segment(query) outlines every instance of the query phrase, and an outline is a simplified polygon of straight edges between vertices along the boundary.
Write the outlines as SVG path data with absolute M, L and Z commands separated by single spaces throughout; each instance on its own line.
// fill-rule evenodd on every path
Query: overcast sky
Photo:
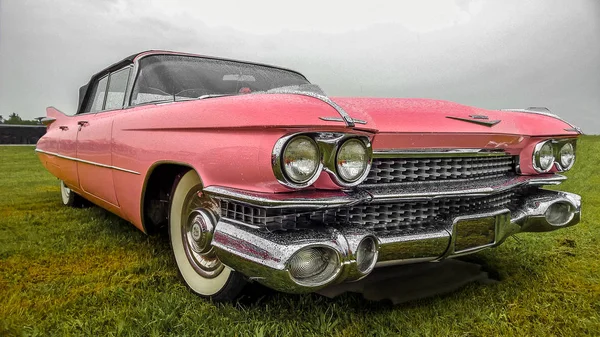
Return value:
M 490 109 L 545 106 L 591 134 L 600 134 L 600 0 L 481 1 L 477 0 L 349 1 L 260 1 L 256 0 L 198 1 L 172 0 L 167 1 L 123 0 L 100 1 L 60 0 L 46 1 L 0 0 L 0 116 L 15 112 L 28 119 L 45 115 L 45 107 L 51 105 L 72 114 L 77 106 L 78 88 L 87 82 L 92 74 L 130 54 L 147 49 L 165 49 L 269 63 L 298 70 L 332 96 L 422 97 L 443 99 Z

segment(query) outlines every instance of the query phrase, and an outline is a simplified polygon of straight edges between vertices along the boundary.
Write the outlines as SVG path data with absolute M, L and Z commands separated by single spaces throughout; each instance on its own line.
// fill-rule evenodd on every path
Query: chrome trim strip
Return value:
M 312 191 L 302 191 L 287 193 L 269 193 L 253 192 L 218 186 L 204 187 L 203 192 L 211 197 L 232 200 L 260 207 L 277 208 L 293 208 L 300 209 L 331 208 L 345 206 L 350 206 L 359 203 L 371 200 L 371 196 L 367 193 L 357 193 L 350 195 L 341 191 L 322 191 L 318 192 Z
M 491 127 L 501 122 L 501 120 L 496 120 L 486 121 L 480 119 L 482 118 L 476 119 L 470 119 L 458 117 L 450 116 L 446 116 L 446 118 L 461 121 L 468 122 L 484 126 Z
M 438 182 L 417 184 L 399 184 L 382 188 L 360 188 L 349 192 L 337 191 L 302 191 L 286 193 L 269 193 L 253 192 L 218 186 L 205 187 L 204 192 L 212 197 L 232 200 L 251 205 L 268 208 L 298 208 L 309 209 L 330 208 L 346 206 L 351 206 L 362 203 L 408 200 L 428 200 L 451 197 L 486 196 L 521 186 L 557 185 L 568 178 L 558 174 L 544 174 L 546 175 L 518 176 L 493 180 L 492 184 L 488 181 L 479 182 L 486 185 L 469 185 L 459 181 L 452 184 L 442 184 Z
M 461 197 L 484 196 L 498 193 L 522 186 L 531 186 L 556 185 L 567 179 L 565 176 L 554 174 L 547 174 L 542 177 L 540 175 L 528 176 L 517 176 L 506 178 L 495 179 L 492 183 L 487 182 L 488 186 L 485 187 L 486 181 L 477 182 L 479 186 L 477 184 L 471 185 L 467 183 L 459 181 L 443 184 L 436 182 L 423 183 L 418 185 L 412 184 L 398 184 L 385 189 L 365 189 L 373 198 L 370 202 L 381 202 L 407 200 L 430 200 L 451 197 Z M 411 191 L 408 187 L 413 187 Z
M 72 157 L 62 155 L 57 153 L 41 150 L 36 148 L 35 151 L 38 152 L 54 156 L 65 159 L 83 163 L 106 168 L 113 169 L 124 172 L 140 175 L 140 173 L 135 171 L 130 170 L 118 167 L 94 162 Z
M 338 117 L 319 117 L 319 119 L 326 121 L 344 122 L 346 121 L 342 118 Z M 363 125 L 367 124 L 367 122 L 363 120 L 357 119 L 352 118 L 352 121 L 357 124 L 363 124 Z
M 549 112 L 538 111 L 529 109 L 512 109 L 508 108 L 510 109 L 501 109 L 498 111 L 515 112 L 534 114 L 543 115 L 549 117 L 554 118 L 563 122 L 570 126 L 573 130 L 571 130 L 580 134 L 583 134 L 582 129 L 568 122 L 557 115 Z M 571 131 L 566 129 L 565 129 L 565 131 Z M 545 110 L 549 111 L 546 107 Z
M 51 124 L 55 121 L 56 121 L 56 118 L 48 117 L 43 117 L 40 121 L 43 125 L 47 126 Z
M 386 158 L 417 157 L 455 157 L 484 156 L 508 156 L 508 154 L 502 150 L 476 149 L 451 149 L 440 148 L 436 149 L 428 149 L 424 150 L 420 149 L 409 149 L 377 150 L 373 152 L 373 158 Z

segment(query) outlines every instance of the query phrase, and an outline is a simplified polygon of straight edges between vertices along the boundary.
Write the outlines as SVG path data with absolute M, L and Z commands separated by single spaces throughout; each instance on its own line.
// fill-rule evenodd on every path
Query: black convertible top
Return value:
M 111 72 L 129 64 L 132 64 L 135 58 L 139 55 L 146 52 L 140 52 L 129 56 L 111 65 L 106 68 L 95 74 L 90 78 L 89 82 L 82 86 L 79 90 L 79 97 L 78 104 L 77 113 L 82 113 L 84 108 L 83 103 L 89 87 L 96 79 L 101 77 Z
M 77 113 L 82 113 L 84 108 L 85 108 L 84 103 L 86 100 L 86 96 L 88 93 L 88 89 L 95 80 L 111 72 L 133 63 L 137 57 L 143 54 L 153 55 L 168 54 L 191 56 L 228 61 L 238 62 L 243 63 L 264 66 L 275 68 L 296 73 L 306 79 L 306 77 L 297 71 L 281 67 L 266 64 L 223 58 L 201 55 L 161 50 L 146 50 L 131 55 L 105 68 L 91 77 L 89 82 L 79 88 L 79 97 Z

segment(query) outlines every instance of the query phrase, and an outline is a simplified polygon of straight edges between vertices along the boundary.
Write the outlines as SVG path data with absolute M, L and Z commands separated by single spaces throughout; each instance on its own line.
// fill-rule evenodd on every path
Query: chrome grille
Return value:
M 342 211 L 347 218 L 349 223 L 371 229 L 378 232 L 418 230 L 437 225 L 446 225 L 455 217 L 460 215 L 480 213 L 505 208 L 510 208 L 515 198 L 515 192 L 506 192 L 485 197 L 444 198 L 425 201 L 404 202 L 383 204 L 359 205 Z
M 416 182 L 431 181 L 453 179 L 464 179 L 473 180 L 498 177 L 507 175 L 514 171 L 515 156 L 490 156 L 488 157 L 453 157 L 431 158 L 373 158 L 372 165 L 369 175 L 361 185 L 390 184 L 408 182 Z
M 514 210 L 524 192 L 520 191 L 509 191 L 489 196 L 479 197 L 462 197 L 446 198 L 423 201 L 409 201 L 358 205 L 348 208 L 331 209 L 310 211 L 291 209 L 269 209 L 245 205 L 226 200 L 221 200 L 221 215 L 226 218 L 265 228 L 269 230 L 290 230 L 307 228 L 324 224 L 343 226 L 349 224 L 371 229 L 380 233 L 399 231 L 410 231 L 448 225 L 454 217 L 467 214 L 473 214 L 497 210 L 504 208 Z

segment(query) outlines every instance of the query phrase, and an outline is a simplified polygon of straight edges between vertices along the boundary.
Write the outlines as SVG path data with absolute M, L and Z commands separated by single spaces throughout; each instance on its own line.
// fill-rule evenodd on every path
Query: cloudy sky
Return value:
M 326 1 L 321 0 L 287 1 L 229 0 L 225 1 L 145 0 L 84 1 L 80 0 L 0 0 L 0 116 L 15 112 L 28 119 L 45 115 L 45 107 L 51 105 L 72 114 L 76 107 L 78 90 L 94 72 L 130 54 L 146 49 L 165 49 L 269 63 L 298 70 L 332 96 L 424 97 L 443 99 L 491 109 L 545 106 L 592 134 L 600 134 L 600 0 L 481 1 L 477 0 L 349 1 Z

